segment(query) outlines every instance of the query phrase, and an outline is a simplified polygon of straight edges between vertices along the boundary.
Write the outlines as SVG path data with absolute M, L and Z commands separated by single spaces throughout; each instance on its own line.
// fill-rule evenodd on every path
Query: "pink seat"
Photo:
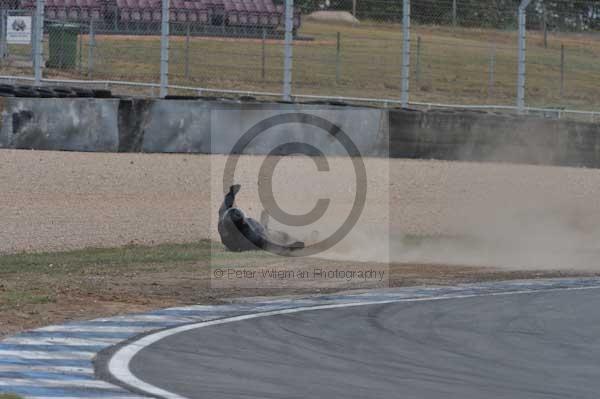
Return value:
M 96 20 L 100 19 L 101 15 L 101 9 L 102 7 L 99 1 L 100 0 L 87 0 L 87 2 L 89 10 L 90 18 Z
M 224 0 L 209 0 L 211 1 L 211 5 L 210 9 L 212 10 L 211 16 L 224 16 L 225 12 Z
M 261 26 L 265 26 L 269 24 L 269 14 L 262 0 L 255 0 L 254 3 L 256 7 L 258 13 L 259 19 L 259 23 Z
M 152 9 L 151 11 L 149 0 L 139 0 L 139 4 L 138 5 L 140 9 L 142 21 L 147 22 L 151 22 L 152 20 Z
M 89 8 L 87 0 L 76 0 L 76 3 L 79 10 L 79 16 L 81 20 L 89 20 L 90 16 Z
M 272 26 L 277 26 L 279 23 L 279 15 L 272 1 L 268 0 L 265 0 L 265 6 L 269 14 L 269 25 Z
M 67 18 L 67 10 L 65 6 L 64 0 L 55 0 L 54 5 L 55 3 L 56 11 L 56 18 L 59 19 L 66 20 Z
M 247 25 L 248 23 L 248 14 L 245 6 L 242 1 L 243 0 L 233 0 L 233 3 L 235 7 L 238 17 L 239 25 Z
M 45 3 L 45 14 L 47 18 L 51 19 L 55 19 L 56 17 L 56 10 L 54 6 L 54 1 L 52 0 L 47 0 Z M 33 0 L 23 0 L 21 3 L 21 7 L 24 8 L 35 8 L 35 4 L 34 4 Z
M 207 9 L 203 9 L 198 11 L 198 22 L 202 24 L 209 24 L 210 20 L 209 12 Z
M 238 13 L 236 9 L 235 5 L 232 0 L 225 0 L 224 2 L 225 14 L 229 25 L 238 25 L 239 22 Z
M 126 1 L 124 0 L 116 0 L 117 9 L 117 13 L 118 13 L 120 19 L 124 19 L 124 15 L 127 14 L 126 5 Z
M 244 0 L 243 2 L 248 14 L 248 24 L 251 25 L 258 25 L 259 20 L 258 17 L 258 13 L 255 5 L 252 0 Z
M 130 11 L 128 7 L 127 2 L 126 0 L 116 0 L 117 4 L 117 7 L 119 15 L 120 20 L 126 22 L 130 20 Z
M 171 7 L 171 12 L 175 12 L 171 15 L 173 20 L 175 20 L 178 22 L 187 22 L 187 13 L 185 8 L 185 4 L 183 0 L 172 0 L 170 5 Z
M 214 13 L 214 7 L 211 0 L 196 0 L 197 2 L 197 6 L 199 10 L 203 10 L 207 12 L 208 13 L 209 21 L 210 19 Z
M 75 2 L 79 11 L 79 15 L 81 19 L 88 19 L 89 14 L 88 1 L 86 0 L 75 0 Z
M 127 8 L 129 9 L 130 15 L 130 19 L 135 22 L 137 22 L 141 21 L 141 11 L 139 7 L 138 2 L 135 0 L 127 0 Z
M 184 1 L 184 5 L 188 15 L 188 20 L 191 22 L 197 22 L 198 20 L 198 16 L 196 8 L 195 3 L 194 1 Z
M 150 0 L 149 4 L 152 11 L 152 21 L 155 22 L 160 22 L 162 19 L 162 5 L 161 0 Z
M 64 4 L 67 9 L 67 17 L 72 20 L 76 20 L 79 19 L 79 11 L 77 7 L 76 0 L 65 0 Z

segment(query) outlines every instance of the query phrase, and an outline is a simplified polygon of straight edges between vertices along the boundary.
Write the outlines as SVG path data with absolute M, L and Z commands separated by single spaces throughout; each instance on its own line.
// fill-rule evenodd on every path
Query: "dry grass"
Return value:
M 0 256 L 0 338 L 23 330 L 71 320 L 86 319 L 181 305 L 198 304 L 218 304 L 242 296 L 305 295 L 332 292 L 347 288 L 358 288 L 351 284 L 323 287 L 315 283 L 301 287 L 295 284 L 283 284 L 279 282 L 274 286 L 264 285 L 257 288 L 242 288 L 238 285 L 220 286 L 211 284 L 211 270 L 235 265 L 236 269 L 256 270 L 256 268 L 285 267 L 301 268 L 307 271 L 314 267 L 324 268 L 373 267 L 368 264 L 357 262 L 340 262 L 316 259 L 282 259 L 276 256 L 255 252 L 239 254 L 224 251 L 222 246 L 205 241 L 186 244 L 168 244 L 153 246 L 129 246 L 114 248 L 91 248 L 73 251 L 29 254 L 25 253 Z M 470 282 L 575 275 L 584 273 L 550 271 L 538 272 L 506 271 L 487 268 L 414 263 L 390 265 L 389 285 L 393 287 L 421 285 L 452 284 Z M 13 399 L 13 397 L 0 395 L 0 399 Z
M 469 29 L 418 25 L 413 27 L 411 100 L 416 101 L 474 104 L 514 104 L 516 95 L 517 32 L 482 29 Z M 401 25 L 366 23 L 356 26 L 304 22 L 300 32 L 301 36 L 310 37 L 315 41 L 297 41 L 294 50 L 294 93 L 369 97 L 399 99 L 402 43 Z M 184 37 L 173 37 L 171 41 L 170 66 L 170 83 L 200 87 L 281 92 L 283 46 L 280 40 L 265 41 L 265 61 L 263 78 L 262 41 L 257 39 L 234 39 L 195 37 L 190 40 L 188 77 L 185 73 L 186 42 Z M 600 104 L 600 92 L 596 89 L 600 71 L 597 61 L 600 51 L 600 42 L 592 35 L 550 35 L 548 49 L 542 47 L 542 36 L 532 30 L 528 35 L 528 62 L 527 105 L 595 110 Z M 120 36 L 98 35 L 93 77 L 99 79 L 128 80 L 150 82 L 158 82 L 159 73 L 160 41 L 158 36 Z M 82 59 L 83 71 L 68 72 L 47 69 L 46 76 L 79 78 L 87 73 L 88 38 L 84 37 Z M 565 46 L 565 79 L 563 97 L 560 92 L 560 44 Z M 339 31 L 341 36 L 339 79 L 336 84 L 336 36 Z M 495 45 L 494 85 L 490 86 L 490 57 Z M 420 51 L 417 57 L 417 40 L 420 36 Z

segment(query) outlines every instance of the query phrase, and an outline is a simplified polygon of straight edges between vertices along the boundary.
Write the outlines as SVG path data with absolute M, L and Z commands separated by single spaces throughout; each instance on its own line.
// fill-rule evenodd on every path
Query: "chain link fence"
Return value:
M 597 88 L 600 75 L 600 2 L 576 0 L 572 1 L 550 1 L 533 3 L 527 8 L 528 33 L 526 102 L 530 107 L 561 107 L 577 109 L 597 109 L 600 102 L 600 93 Z
M 43 79 L 90 82 L 133 94 L 164 95 L 168 83 L 169 94 L 206 94 L 214 92 L 289 97 L 298 99 L 335 98 L 430 106 L 449 105 L 513 109 L 520 105 L 536 108 L 595 110 L 600 104 L 596 82 L 600 76 L 600 1 L 499 0 L 294 0 L 235 0 L 44 0 Z M 7 15 L 33 16 L 40 0 L 12 0 L 14 4 L 4 5 L 1 44 L 2 76 L 31 77 L 35 40 L 25 44 L 7 44 Z M 526 27 L 527 45 L 520 50 L 520 39 L 525 37 L 519 26 Z
M 413 58 L 411 80 L 411 100 L 415 102 L 438 103 L 450 103 L 470 105 L 514 105 L 517 97 L 518 19 L 516 2 L 500 2 L 491 0 L 473 1 L 465 0 L 459 1 L 445 0 L 443 1 L 414 1 L 412 13 L 413 31 L 412 50 Z

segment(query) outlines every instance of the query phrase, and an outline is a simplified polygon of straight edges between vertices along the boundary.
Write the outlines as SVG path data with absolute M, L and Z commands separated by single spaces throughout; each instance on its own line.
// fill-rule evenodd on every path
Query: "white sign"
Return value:
M 7 16 L 7 43 L 12 44 L 31 44 L 31 24 L 32 20 L 31 16 Z

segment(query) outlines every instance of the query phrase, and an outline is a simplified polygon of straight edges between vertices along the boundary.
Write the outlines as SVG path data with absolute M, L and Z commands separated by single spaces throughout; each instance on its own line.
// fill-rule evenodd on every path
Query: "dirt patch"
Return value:
M 365 160 L 368 176 L 367 205 L 358 226 L 337 254 L 351 260 L 382 260 L 376 257 L 389 251 L 381 244 L 389 226 L 393 235 L 389 242 L 395 261 L 403 263 L 442 263 L 529 268 L 595 268 L 600 234 L 600 170 L 569 168 L 372 158 Z M 215 217 L 222 198 L 221 180 L 226 157 L 182 154 L 115 154 L 2 150 L 0 160 L 0 219 L 0 254 L 27 251 L 56 251 L 92 247 L 107 247 L 131 244 L 185 243 L 205 239 L 217 240 Z M 314 172 L 314 163 L 304 157 L 289 157 L 279 162 L 273 182 L 279 203 L 285 204 L 286 211 L 298 214 L 307 212 L 321 192 L 334 195 L 335 209 L 346 210 L 353 201 L 353 175 L 347 159 L 330 159 L 331 174 Z M 236 180 L 244 185 L 238 201 L 251 217 L 259 217 L 262 207 L 256 190 L 258 172 L 264 157 L 241 157 Z M 400 240 L 407 235 L 469 237 L 467 243 L 437 240 L 405 249 Z M 334 223 L 344 216 L 333 213 L 330 218 Z M 298 170 L 308 171 L 299 176 Z
M 225 156 L 154 154 L 114 154 L 1 150 L 0 156 L 0 254 L 0 308 L 0 335 L 73 319 L 85 319 L 179 305 L 220 303 L 241 296 L 312 294 L 357 288 L 352 284 L 343 287 L 276 285 L 253 289 L 211 287 L 211 266 L 233 264 L 252 268 L 263 265 L 304 268 L 319 266 L 361 267 L 380 262 L 379 255 L 390 255 L 388 286 L 451 284 L 493 280 L 584 275 L 594 275 L 600 272 L 597 242 L 600 237 L 600 172 L 596 170 L 450 162 L 366 159 L 369 190 L 361 228 L 326 259 L 284 261 L 245 255 L 240 258 L 218 250 L 216 259 L 204 239 L 218 239 L 214 221 L 221 198 L 220 188 Z M 279 200 L 292 208 L 285 211 L 304 214 L 321 187 L 334 188 L 335 203 L 340 209 L 349 204 L 353 194 L 340 173 L 332 182 L 314 172 L 312 160 L 299 157 L 281 160 L 273 183 Z M 244 185 L 238 201 L 250 216 L 259 217 L 261 206 L 256 190 L 256 169 L 264 160 L 260 157 L 242 157 L 240 175 L 235 179 Z M 331 170 L 352 171 L 341 161 L 330 159 Z M 389 236 L 389 247 L 383 244 L 382 228 Z M 297 170 L 308 171 L 299 177 Z M 84 249 L 89 247 L 118 249 Z

